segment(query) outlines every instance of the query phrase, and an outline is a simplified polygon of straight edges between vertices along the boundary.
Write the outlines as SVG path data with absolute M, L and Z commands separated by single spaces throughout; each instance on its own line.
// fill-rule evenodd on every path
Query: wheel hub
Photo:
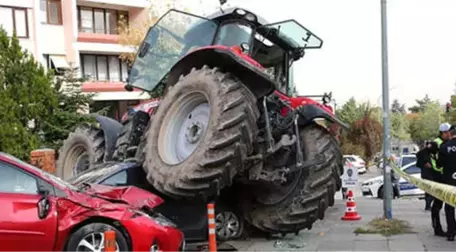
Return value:
M 220 213 L 216 215 L 216 229 L 217 237 L 226 240 L 234 237 L 239 233 L 241 228 L 240 225 L 240 221 L 237 215 L 232 212 L 228 211 Z
M 187 139 L 188 143 L 193 144 L 199 141 L 200 138 L 203 132 L 203 124 L 200 122 L 194 122 L 189 126 L 187 127 L 187 131 L 185 135 L 186 139 Z
M 187 159 L 195 150 L 204 137 L 210 118 L 210 107 L 207 99 L 205 95 L 199 92 L 195 92 L 191 93 L 188 93 L 178 99 L 170 106 L 166 115 L 160 128 L 160 133 L 158 139 L 158 151 L 161 158 L 164 162 L 170 165 L 175 165 L 180 163 Z

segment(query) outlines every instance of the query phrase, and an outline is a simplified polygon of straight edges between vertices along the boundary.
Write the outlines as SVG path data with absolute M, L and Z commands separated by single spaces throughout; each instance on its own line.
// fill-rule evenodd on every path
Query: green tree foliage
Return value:
M 369 160 L 381 149 L 382 129 L 379 119 L 381 116 L 381 109 L 372 106 L 368 103 L 357 104 L 355 99 L 352 97 L 337 111 L 337 115 L 342 120 L 350 125 L 350 129 L 347 131 L 342 131 L 340 138 L 342 150 L 344 154 L 357 154 Z
M 451 98 L 451 107 L 449 112 L 445 114 L 446 118 L 446 120 L 450 123 L 454 125 L 456 125 L 456 95 L 452 95 Z
M 409 122 L 406 118 L 406 112 L 405 105 L 400 103 L 397 99 L 395 99 L 391 107 L 390 120 L 390 132 L 391 136 L 393 139 L 404 140 L 410 139 L 409 128 Z
M 28 159 L 30 151 L 38 147 L 40 143 L 39 133 L 40 129 L 44 122 L 52 116 L 52 109 L 57 105 L 57 99 L 51 85 L 52 81 L 52 75 L 45 72 L 44 68 L 40 64 L 34 60 L 33 56 L 27 52 L 23 51 L 16 36 L 10 38 L 2 28 L 0 28 L 0 127 L 0 150 L 16 156 L 23 159 Z
M 57 98 L 58 102 L 53 111 L 53 116 L 48 119 L 43 125 L 44 140 L 46 147 L 56 149 L 60 148 L 63 140 L 67 138 L 69 133 L 75 130 L 75 128 L 85 123 L 90 124 L 95 123 L 95 119 L 87 114 L 83 113 L 92 103 L 93 94 L 83 93 L 80 86 L 86 81 L 86 78 L 78 77 L 78 68 L 71 67 L 70 69 L 64 72 L 63 76 L 56 76 L 53 90 L 54 94 Z
M 410 107 L 409 109 L 412 113 L 416 113 L 423 112 L 427 104 L 432 103 L 432 101 L 429 97 L 427 93 L 424 98 L 420 99 L 416 99 L 415 102 L 416 100 L 417 105 Z
M 417 143 L 421 143 L 426 140 L 429 140 L 434 138 L 438 135 L 439 123 L 443 122 L 443 111 L 439 102 L 435 101 L 431 101 L 424 104 L 421 111 L 417 113 L 417 115 L 410 120 L 410 133 L 412 140 Z
M 391 107 L 391 112 L 394 113 L 398 113 L 405 114 L 406 112 L 405 105 L 400 103 L 396 98 L 393 102 L 392 106 Z

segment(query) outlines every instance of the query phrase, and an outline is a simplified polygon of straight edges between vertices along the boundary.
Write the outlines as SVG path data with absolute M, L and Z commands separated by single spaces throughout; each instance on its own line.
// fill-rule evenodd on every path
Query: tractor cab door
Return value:
M 128 82 L 128 86 L 147 91 L 153 91 L 165 77 L 173 66 L 192 49 L 211 45 L 218 27 L 216 23 L 210 20 L 191 14 L 175 10 L 170 10 L 153 26 L 149 30 L 138 51 L 137 55 L 130 71 Z

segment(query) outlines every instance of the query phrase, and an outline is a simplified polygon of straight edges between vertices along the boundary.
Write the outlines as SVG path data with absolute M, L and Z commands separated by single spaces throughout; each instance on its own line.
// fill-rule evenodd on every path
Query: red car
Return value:
M 0 152 L 0 250 L 5 251 L 103 251 L 104 245 L 104 230 L 115 230 L 117 251 L 183 251 L 185 244 L 182 232 L 176 228 L 175 224 L 159 214 L 153 212 L 153 208 L 164 202 L 160 197 L 136 187 L 112 187 L 87 184 L 82 188 L 77 188 L 60 179 L 14 157 Z

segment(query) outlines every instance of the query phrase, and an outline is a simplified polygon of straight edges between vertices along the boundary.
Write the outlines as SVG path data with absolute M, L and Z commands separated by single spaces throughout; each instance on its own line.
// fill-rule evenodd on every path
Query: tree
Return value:
M 400 103 L 399 102 L 396 98 L 393 102 L 392 106 L 391 107 L 391 112 L 394 113 L 400 113 L 405 114 L 406 112 L 405 105 Z
M 422 143 L 423 141 L 432 139 L 437 136 L 439 127 L 439 123 L 443 121 L 443 115 L 442 117 L 443 112 L 440 105 L 437 101 L 431 101 L 423 106 L 423 110 L 410 120 L 410 133 L 412 140 L 418 143 Z
M 427 93 L 423 99 L 417 99 L 415 100 L 418 105 L 413 106 L 408 109 L 413 113 L 417 113 L 421 112 L 425 109 L 426 105 L 432 102 L 432 101 L 429 97 Z
M 58 102 L 53 111 L 53 115 L 44 123 L 42 128 L 44 140 L 46 146 L 55 149 L 59 149 L 63 140 L 67 138 L 69 133 L 74 131 L 76 127 L 86 123 L 88 124 L 95 123 L 95 120 L 90 116 L 82 112 L 93 103 L 93 94 L 83 93 L 81 89 L 82 83 L 88 79 L 82 77 L 78 77 L 78 68 L 71 67 L 70 69 L 64 72 L 63 76 L 57 76 L 55 79 L 54 90 L 54 94 L 57 98 Z
M 44 68 L 26 51 L 23 51 L 15 34 L 11 39 L 10 39 L 4 29 L 0 28 L 0 127 L 0 150 L 16 156 L 20 158 L 28 160 L 30 151 L 40 146 L 40 137 L 41 127 L 52 115 L 52 109 L 56 107 L 57 99 L 52 87 L 52 74 L 46 73 Z
M 380 149 L 382 145 L 382 124 L 373 118 L 371 114 L 372 110 L 368 104 L 365 108 L 363 117 L 361 119 L 354 122 L 352 128 L 349 133 L 349 137 L 352 143 L 364 147 L 364 152 L 362 156 L 366 158 L 366 160 L 371 160 L 374 156 Z
M 381 108 L 373 107 L 368 103 L 357 104 L 355 99 L 352 97 L 336 112 L 339 118 L 350 125 L 350 129 L 347 131 L 342 131 L 340 136 L 341 148 L 344 154 L 357 154 L 369 160 L 380 150 L 381 146 L 382 127 L 380 122 L 381 118 Z
M 409 122 L 406 118 L 406 114 L 400 113 L 393 113 L 395 112 L 391 113 L 390 121 L 391 125 L 390 127 L 391 137 L 395 139 L 402 140 L 406 140 L 410 138 L 409 129 L 410 127 Z
M 336 113 L 339 118 L 346 123 L 351 125 L 354 121 L 361 119 L 363 115 L 363 112 L 358 105 L 354 97 L 352 97 L 339 109 L 338 109 Z

